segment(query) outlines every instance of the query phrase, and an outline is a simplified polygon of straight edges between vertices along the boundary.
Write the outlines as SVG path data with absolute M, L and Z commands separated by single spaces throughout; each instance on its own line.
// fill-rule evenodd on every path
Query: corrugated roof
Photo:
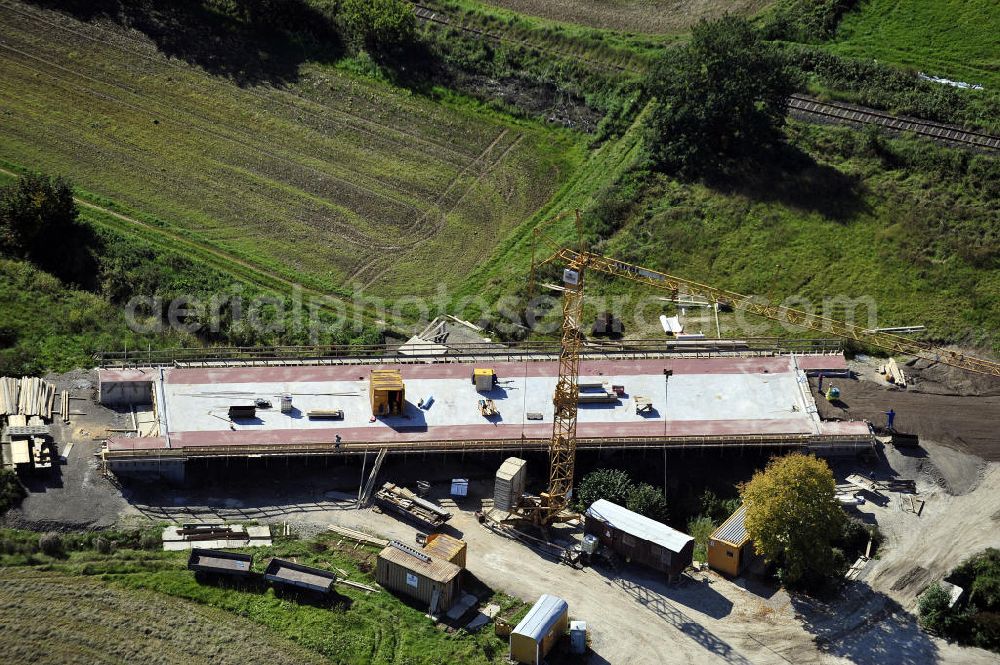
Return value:
M 400 372 L 397 370 L 380 370 L 376 369 L 371 371 L 371 383 L 374 388 L 381 390 L 402 390 L 404 386 Z
M 710 538 L 728 543 L 736 547 L 742 547 L 749 539 L 745 526 L 745 505 L 741 505 L 739 509 L 735 512 L 719 527 L 711 534 Z
M 462 540 L 454 538 L 446 534 L 431 534 L 427 537 L 427 541 L 422 551 L 429 556 L 443 559 L 449 561 L 466 548 L 466 542 Z
M 544 593 L 514 629 L 513 633 L 529 637 L 539 642 L 560 618 L 562 614 L 568 611 L 568 602 L 558 597 Z
M 434 581 L 442 583 L 448 583 L 461 572 L 461 568 L 456 565 L 444 560 L 431 557 L 429 563 L 389 544 L 379 555 L 379 558 L 401 566 Z
M 693 538 L 666 525 L 639 514 L 606 500 L 600 499 L 592 504 L 586 513 L 589 517 L 593 517 L 611 525 L 617 529 L 642 540 L 654 543 L 676 553 L 680 552 L 689 542 L 693 542 Z

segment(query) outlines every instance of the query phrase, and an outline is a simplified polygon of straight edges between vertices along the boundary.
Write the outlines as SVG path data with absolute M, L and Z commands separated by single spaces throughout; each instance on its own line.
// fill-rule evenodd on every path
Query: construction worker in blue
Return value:
M 894 410 L 890 408 L 890 410 L 884 414 L 887 416 L 887 430 L 894 430 L 894 424 L 895 414 Z

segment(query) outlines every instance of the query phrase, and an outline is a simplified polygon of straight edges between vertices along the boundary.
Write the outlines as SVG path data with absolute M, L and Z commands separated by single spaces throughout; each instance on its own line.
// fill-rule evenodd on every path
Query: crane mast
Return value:
M 874 345 L 891 352 L 911 354 L 922 358 L 979 373 L 1000 376 L 1000 363 L 938 348 L 893 334 L 875 331 L 867 331 L 857 326 L 783 306 L 762 303 L 751 297 L 713 287 L 588 252 L 582 247 L 578 250 L 567 248 L 559 249 L 539 266 L 559 259 L 565 266 L 563 273 L 563 305 L 558 377 L 553 400 L 554 412 L 553 431 L 549 449 L 550 457 L 549 486 L 531 515 L 536 523 L 546 525 L 556 521 L 560 513 L 567 508 L 573 485 L 579 396 L 579 373 L 584 292 L 584 271 L 590 269 L 676 293 L 683 289 L 693 294 L 700 294 L 715 303 L 726 303 L 735 308 L 809 329 Z M 537 267 L 533 260 L 533 277 Z
M 548 491 L 541 496 L 540 514 L 537 521 L 547 524 L 553 520 L 559 512 L 567 507 L 574 476 L 579 389 L 580 346 L 582 342 L 583 290 L 586 254 L 580 253 L 578 260 L 571 261 L 563 273 L 563 312 L 558 377 L 553 400 L 554 406 L 553 432 L 550 444 L 550 473 Z

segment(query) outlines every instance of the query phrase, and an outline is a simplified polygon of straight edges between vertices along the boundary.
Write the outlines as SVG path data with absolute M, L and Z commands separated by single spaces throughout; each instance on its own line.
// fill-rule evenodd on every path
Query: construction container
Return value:
M 188 569 L 196 572 L 241 577 L 247 577 L 251 575 L 252 555 L 210 549 L 192 548 L 187 565 Z
M 517 625 L 510 634 L 510 659 L 526 665 L 539 665 L 559 640 L 566 632 L 568 625 L 568 605 L 566 601 L 553 595 L 543 594 L 527 614 Z
M 456 478 L 451 481 L 450 495 L 455 496 L 467 496 L 469 483 L 468 479 L 462 478 Z
M 384 588 L 413 598 L 427 606 L 431 615 L 447 611 L 459 596 L 461 587 L 461 570 L 457 565 L 436 558 L 396 541 L 392 542 L 378 554 L 375 574 L 376 580 Z
M 264 578 L 273 584 L 282 586 L 299 588 L 318 593 L 329 594 L 336 580 L 336 575 L 332 572 L 273 557 L 264 573 Z
M 495 370 L 486 368 L 474 368 L 472 380 L 477 391 L 482 392 L 488 392 L 494 389 L 497 379 Z
M 231 405 L 228 410 L 228 415 L 231 420 L 242 419 L 252 419 L 256 417 L 256 405 Z
M 422 551 L 433 558 L 443 560 L 456 565 L 463 569 L 466 567 L 466 560 L 467 544 L 464 540 L 458 539 L 442 533 L 435 533 L 427 536 Z
M 587 631 L 587 626 L 585 621 L 573 621 L 569 623 L 570 646 L 571 652 L 578 655 L 586 653 L 587 647 L 586 637 Z
M 753 543 L 746 531 L 745 524 L 745 506 L 742 506 L 710 535 L 707 545 L 707 564 L 714 570 L 727 575 L 736 576 L 742 573 L 752 560 L 754 552 Z
M 606 500 L 602 499 L 594 502 L 586 511 L 585 532 L 597 537 L 603 545 L 624 557 L 626 561 L 634 561 L 666 573 L 670 577 L 677 577 L 692 563 L 694 540 L 691 536 L 675 530 L 668 526 Z
M 494 508 L 509 512 L 516 508 L 525 491 L 526 483 L 526 461 L 515 457 L 511 457 L 506 459 L 497 472 L 495 477 Z
M 405 388 L 399 370 L 372 370 L 369 389 L 372 412 L 373 416 L 399 416 L 403 414 L 405 402 Z

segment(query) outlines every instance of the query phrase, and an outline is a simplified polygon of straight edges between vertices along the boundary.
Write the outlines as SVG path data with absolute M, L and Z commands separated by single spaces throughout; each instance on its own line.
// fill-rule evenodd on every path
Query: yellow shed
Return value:
M 463 569 L 466 567 L 466 560 L 467 544 L 464 540 L 458 539 L 442 533 L 428 534 L 423 550 L 427 554 L 436 559 L 443 560 L 456 565 Z
M 370 386 L 370 398 L 373 416 L 398 416 L 403 414 L 405 399 L 405 388 L 399 370 L 392 370 L 380 369 L 371 371 Z
M 545 657 L 562 636 L 568 631 L 568 605 L 565 600 L 548 594 L 543 594 L 527 614 L 517 625 L 510 634 L 510 659 L 525 665 L 540 665 Z
M 736 577 L 741 574 L 750 563 L 754 553 L 753 542 L 746 532 L 745 523 L 745 505 L 741 507 L 710 535 L 707 548 L 707 562 L 712 569 L 724 574 Z

